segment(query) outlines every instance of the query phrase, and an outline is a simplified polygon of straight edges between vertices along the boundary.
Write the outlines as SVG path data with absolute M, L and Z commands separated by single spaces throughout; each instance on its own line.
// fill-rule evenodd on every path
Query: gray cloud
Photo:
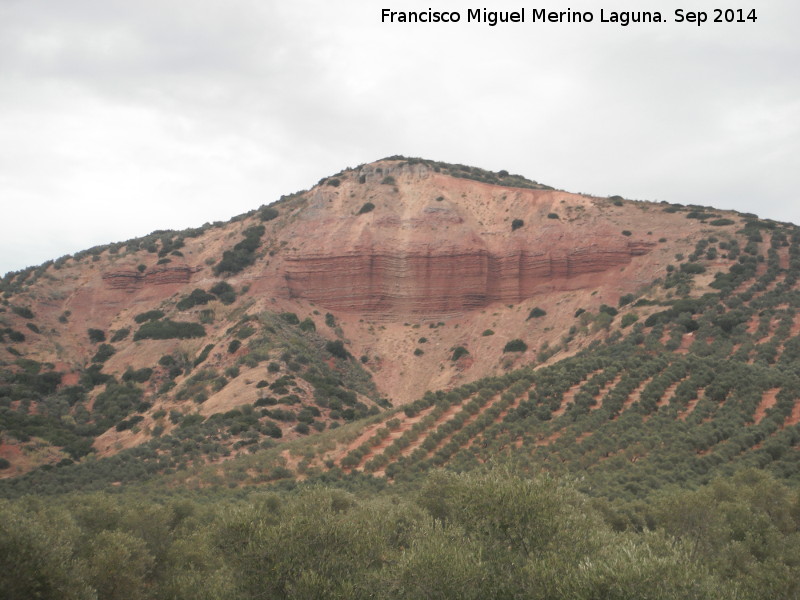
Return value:
M 732 208 L 800 223 L 800 208 L 792 199 L 798 185 L 800 138 L 800 44 L 794 31 L 800 9 L 788 0 L 764 0 L 758 7 L 756 24 L 681 26 L 673 23 L 623 27 L 567 24 L 488 26 L 462 23 L 457 26 L 380 24 L 378 7 L 370 0 L 270 2 L 245 1 L 160 2 L 7 0 L 0 5 L 0 190 L 4 217 L 0 223 L 0 274 L 100 243 L 125 239 L 163 228 L 181 228 L 227 218 L 307 186 L 338 169 L 398 153 L 514 171 L 566 190 Z M 627 8 L 671 10 L 678 7 L 647 0 Z M 428 9 L 410 0 L 394 4 L 395 9 Z M 463 3 L 441 3 L 432 8 L 466 9 Z M 571 8 L 599 11 L 600 3 Z

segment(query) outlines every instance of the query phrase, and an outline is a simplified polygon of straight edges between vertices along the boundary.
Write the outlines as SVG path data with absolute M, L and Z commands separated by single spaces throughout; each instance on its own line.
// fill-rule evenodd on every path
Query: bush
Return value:
M 458 346 L 453 349 L 453 354 L 451 358 L 452 361 L 458 361 L 461 357 L 469 355 L 469 351 L 463 346 Z
M 30 308 L 26 307 L 16 306 L 11 307 L 12 312 L 23 318 L 28 319 L 34 319 L 34 314 Z
M 152 310 L 136 315 L 133 320 L 138 324 L 148 321 L 156 320 L 164 317 L 164 312 L 160 310 Z
M 359 215 L 368 213 L 374 210 L 375 206 L 374 204 L 370 202 L 365 202 L 359 210 L 357 214 Z
M 689 274 L 701 274 L 707 271 L 705 267 L 697 263 L 682 263 L 680 267 L 681 272 Z
M 121 341 L 128 337 L 130 333 L 130 328 L 122 328 L 124 329 L 117 330 L 112 336 L 110 341 L 113 343 Z
M 316 327 L 315 323 L 311 317 L 307 317 L 300 323 L 299 328 L 303 331 L 309 332 L 316 331 Z
M 512 222 L 512 231 L 514 231 L 524 226 L 524 221 L 521 219 L 514 219 Z
M 524 341 L 520 339 L 514 339 L 506 343 L 503 349 L 503 353 L 512 352 L 523 352 L 527 351 L 528 347 Z
M 556 213 L 549 213 L 547 216 L 548 219 L 558 219 L 560 218 L 558 214 Z
M 280 317 L 285 321 L 291 325 L 299 325 L 300 323 L 299 317 L 293 312 L 285 312 L 280 314 Z
M 93 358 L 91 359 L 93 363 L 102 363 L 106 362 L 109 358 L 115 354 L 115 348 L 109 344 L 104 343 L 99 346 L 97 351 Z
M 259 219 L 263 222 L 271 221 L 279 216 L 279 211 L 274 208 L 270 207 L 263 207 L 259 212 Z
M 529 313 L 528 318 L 527 316 L 526 320 L 529 320 L 533 318 L 539 318 L 546 315 L 546 311 L 538 307 L 534 307 Z
M 639 316 L 634 313 L 626 313 L 622 318 L 620 323 L 622 328 L 627 327 L 639 320 Z
M 104 330 L 89 328 L 87 331 L 89 339 L 92 343 L 98 343 L 106 341 L 106 336 Z
M 147 367 L 136 370 L 134 370 L 129 366 L 122 377 L 123 381 L 131 381 L 141 383 L 143 383 L 149 380 L 153 373 L 153 369 Z
M 237 243 L 232 250 L 225 251 L 222 258 L 214 268 L 214 274 L 218 276 L 222 273 L 238 273 L 255 262 L 255 252 L 258 248 L 260 244 L 260 239 L 263 235 L 265 231 L 264 225 L 250 227 L 243 232 L 244 239 Z
M 621 232 L 623 236 L 627 236 L 628 237 L 632 235 L 632 232 L 629 230 L 624 230 Z
M 485 337 L 488 336 L 494 335 L 495 333 L 494 331 L 490 329 L 487 329 L 483 331 L 481 335 Z
M 176 308 L 181 311 L 187 310 L 198 305 L 204 305 L 216 299 L 214 295 L 208 293 L 201 289 L 196 288 L 186 297 L 181 300 L 176 304 Z
M 719 218 L 721 219 L 717 219 L 710 221 L 710 225 L 715 226 L 725 226 L 732 225 L 735 223 L 733 220 L 726 218 Z
M 214 344 L 207 344 L 198 356 L 193 362 L 193 366 L 197 366 L 206 360 L 211 351 L 214 347 Z
M 204 327 L 197 323 L 174 321 L 167 319 L 148 322 L 142 325 L 134 335 L 134 340 L 149 339 L 184 339 L 202 337 L 206 335 Z
M 235 353 L 241 346 L 241 341 L 237 339 L 235 339 L 229 343 L 227 351 L 231 354 Z
M 342 341 L 340 340 L 333 341 L 328 341 L 325 346 L 326 350 L 332 355 L 337 358 L 346 359 L 350 358 L 350 353 L 346 350 Z
M 210 288 L 209 292 L 218 297 L 223 304 L 228 305 L 232 304 L 236 299 L 236 293 L 231 285 L 224 281 L 219 281 Z
M 394 177 L 390 175 L 386 175 L 381 182 L 384 185 L 396 185 L 396 181 Z

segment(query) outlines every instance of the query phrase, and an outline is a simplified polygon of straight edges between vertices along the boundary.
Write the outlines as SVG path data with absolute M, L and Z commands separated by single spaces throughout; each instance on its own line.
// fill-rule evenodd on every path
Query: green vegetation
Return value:
M 255 253 L 260 245 L 260 240 L 266 231 L 263 225 L 248 227 L 243 233 L 243 240 L 237 243 L 232 250 L 227 250 L 223 252 L 223 258 L 214 266 L 214 274 L 218 276 L 222 274 L 235 274 L 254 263 L 256 257 Z
M 454 362 L 465 356 L 469 355 L 469 351 L 465 347 L 461 346 L 456 346 L 458 347 L 453 348 L 453 353 L 450 360 Z
M 183 339 L 201 337 L 205 337 L 205 330 L 203 326 L 197 323 L 174 321 L 167 319 L 145 322 L 134 334 L 134 340 L 149 339 L 169 339 L 176 338 Z
M 195 288 L 190 294 L 190 295 L 177 302 L 176 307 L 179 311 L 184 311 L 198 305 L 204 305 L 211 301 L 215 300 L 217 298 L 212 294 L 210 294 L 199 288 Z
M 134 317 L 134 321 L 139 324 L 149 321 L 161 319 L 165 316 L 164 312 L 160 310 L 153 310 L 138 314 Z
M 535 307 L 530 310 L 528 317 L 525 319 L 529 320 L 533 318 L 539 318 L 544 316 L 548 313 L 544 310 L 539 307 Z
M 503 349 L 503 353 L 512 352 L 526 352 L 528 348 L 527 344 L 523 340 L 519 339 L 513 339 L 506 343 Z
M 12 305 L 11 309 L 13 313 L 23 318 L 28 319 L 34 319 L 34 314 L 30 308 L 20 306 Z
M 277 209 L 267 206 L 260 209 L 258 215 L 261 221 L 265 222 L 273 220 L 279 216 L 279 212 Z
M 106 341 L 106 335 L 103 330 L 92 328 L 88 328 L 87 332 L 89 339 L 92 343 L 98 343 Z
M 472 473 L 434 473 L 389 493 L 361 476 L 336 487 L 316 480 L 292 490 L 277 483 L 271 491 L 192 493 L 158 495 L 127 492 L 114 495 L 94 493 L 0 503 L 0 551 L 6 568 L 0 571 L 0 587 L 7 598 L 194 598 L 242 600 L 295 597 L 324 598 L 578 598 L 697 599 L 787 599 L 796 596 L 796 494 L 768 477 L 752 472 L 714 481 L 695 492 L 671 492 L 650 506 L 627 511 L 594 504 L 569 484 L 549 476 L 522 477 L 500 468 Z M 282 466 L 265 473 L 267 482 L 284 480 L 292 472 Z M 648 517 L 641 529 L 626 526 L 628 515 Z
M 553 190 L 552 187 L 540 184 L 521 175 L 511 174 L 506 170 L 494 172 L 479 168 L 460 164 L 453 164 L 414 157 L 412 158 L 396 155 L 383 160 L 396 160 L 409 165 L 423 164 L 438 173 L 444 173 L 453 177 L 473 180 L 494 185 L 500 185 L 510 187 Z
M 374 210 L 375 206 L 372 202 L 367 202 L 362 205 L 357 214 L 359 215 L 368 213 Z
M 518 219 L 513 219 L 512 224 L 512 231 L 516 231 L 518 229 L 522 228 L 524 225 L 524 220 L 520 219 L 516 218 Z
M 92 361 L 94 363 L 102 363 L 108 360 L 111 356 L 115 354 L 115 349 L 111 344 L 104 343 L 99 346 L 95 355 L 93 356 Z

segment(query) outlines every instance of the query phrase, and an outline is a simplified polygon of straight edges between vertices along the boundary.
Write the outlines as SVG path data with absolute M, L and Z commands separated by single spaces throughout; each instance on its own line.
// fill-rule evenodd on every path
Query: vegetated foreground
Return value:
M 3 278 L 4 308 L 0 322 L 1 494 L 50 496 L 27 508 L 27 499 L 3 504 L 9 541 L 2 561 L 35 554 L 43 559 L 2 584 L 22 598 L 49 585 L 104 597 L 135 588 L 144 597 L 376 597 L 679 597 L 794 598 L 798 593 L 799 474 L 800 230 L 795 226 L 712 209 L 570 195 L 511 175 L 398 157 L 342 172 L 311 189 L 225 223 L 181 233 L 167 232 L 91 251 Z M 135 556 L 140 567 L 121 588 L 120 557 Z M 156 535 L 138 521 L 142 503 L 150 507 Z

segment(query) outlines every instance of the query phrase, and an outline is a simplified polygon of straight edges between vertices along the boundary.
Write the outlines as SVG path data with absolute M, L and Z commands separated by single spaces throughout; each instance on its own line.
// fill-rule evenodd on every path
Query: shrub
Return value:
M 148 381 L 152 375 L 154 369 L 145 367 L 137 370 L 133 370 L 130 366 L 122 376 L 123 381 L 131 381 L 141 383 Z
M 215 300 L 215 296 L 206 292 L 202 289 L 196 288 L 186 297 L 179 301 L 176 305 L 176 309 L 183 311 L 198 305 L 204 305 L 211 301 Z
M 332 328 L 336 326 L 335 316 L 331 313 L 330 312 L 325 314 L 325 322 L 328 327 Z
M 416 356 L 420 356 L 424 355 L 424 351 L 422 349 L 418 348 L 416 348 L 413 353 Z
M 545 310 L 544 310 L 539 307 L 534 307 L 529 313 L 528 317 L 525 319 L 528 320 L 534 318 L 539 318 L 546 315 L 547 314 Z
M 28 319 L 34 319 L 34 314 L 30 308 L 26 307 L 16 306 L 11 306 L 12 312 L 23 318 Z
M 91 359 L 93 363 L 103 363 L 109 359 L 115 352 L 115 348 L 109 344 L 104 343 L 99 346 L 97 351 L 93 358 Z
M 452 361 L 458 361 L 461 357 L 469 355 L 469 351 L 463 346 L 458 346 L 453 349 L 453 354 L 451 358 Z
M 621 296 L 618 303 L 620 307 L 624 306 L 631 303 L 635 300 L 635 295 L 631 293 Z
M 390 175 L 386 175 L 381 182 L 384 185 L 396 185 L 396 181 L 394 177 Z
M 732 225 L 735 223 L 733 220 L 726 218 L 719 218 L 721 219 L 717 219 L 710 221 L 710 225 L 715 226 L 725 226 Z
M 307 317 L 300 323 L 299 327 L 302 331 L 306 331 L 308 332 L 312 331 L 316 331 L 316 327 L 315 323 L 311 317 Z
M 337 178 L 331 178 L 326 181 L 326 185 L 334 187 L 339 187 L 341 183 L 341 181 Z
M 237 339 L 235 339 L 229 343 L 227 351 L 232 354 L 236 352 L 241 346 L 241 341 Z
M 638 321 L 639 317 L 634 313 L 626 313 L 621 320 L 621 328 L 625 328 Z
M 87 331 L 89 339 L 92 343 L 96 343 L 105 342 L 106 338 L 105 332 L 99 329 L 89 328 Z
M 223 304 L 228 305 L 232 304 L 236 298 L 236 293 L 231 285 L 224 281 L 219 281 L 210 288 L 209 292 L 218 297 Z
M 277 209 L 270 207 L 263 207 L 259 212 L 259 219 L 263 222 L 271 221 L 279 216 L 279 212 Z
M 618 310 L 610 306 L 603 304 L 599 307 L 599 313 L 604 313 L 609 315 L 612 317 L 616 316 L 618 314 Z
M 113 343 L 121 341 L 128 337 L 130 333 L 130 328 L 122 328 L 124 329 L 117 330 L 112 336 L 110 341 Z
M 198 356 L 193 362 L 193 366 L 197 366 L 206 360 L 211 351 L 214 347 L 214 344 L 207 344 Z
M 359 215 L 368 213 L 374 210 L 375 206 L 374 204 L 370 202 L 365 202 L 359 210 L 357 214 Z
M 503 349 L 503 353 L 512 352 L 523 352 L 527 351 L 528 347 L 524 341 L 520 339 L 514 339 L 506 343 Z
M 285 312 L 280 314 L 280 317 L 285 321 L 291 325 L 299 325 L 300 323 L 299 317 L 295 313 L 291 312 Z
M 325 346 L 326 350 L 335 357 L 347 360 L 351 356 L 349 352 L 345 349 L 343 342 L 340 340 L 333 341 L 328 341 Z
M 514 219 L 512 222 L 512 231 L 514 231 L 524 226 L 524 221 L 521 219 Z
M 549 219 L 558 219 L 560 218 L 558 214 L 556 213 L 552 213 L 552 212 L 547 215 L 548 220 Z
M 682 263 L 680 267 L 681 272 L 689 274 L 701 274 L 706 271 L 705 267 L 699 264 L 695 263 Z
M 164 312 L 160 310 L 152 310 L 136 315 L 133 320 L 138 324 L 148 321 L 156 320 L 164 317 Z
M 494 331 L 490 329 L 487 329 L 483 331 L 481 335 L 485 337 L 488 336 L 494 335 L 495 333 Z
M 623 236 L 628 236 L 628 237 L 632 235 L 632 232 L 629 230 L 624 230 L 621 232 Z
M 227 250 L 223 253 L 223 257 L 214 268 L 214 274 L 218 276 L 222 273 L 238 273 L 255 262 L 255 252 L 260 244 L 260 238 L 264 235 L 265 229 L 263 225 L 249 227 L 243 233 L 244 239 L 237 243 L 232 250 Z
M 609 198 L 615 206 L 622 206 L 623 204 L 623 199 L 622 197 L 618 195 L 614 195 Z
M 202 337 L 206 335 L 205 329 L 201 324 L 195 323 L 175 321 L 168 319 L 145 322 L 134 335 L 134 340 L 149 339 L 174 339 L 172 338 L 184 339 Z

